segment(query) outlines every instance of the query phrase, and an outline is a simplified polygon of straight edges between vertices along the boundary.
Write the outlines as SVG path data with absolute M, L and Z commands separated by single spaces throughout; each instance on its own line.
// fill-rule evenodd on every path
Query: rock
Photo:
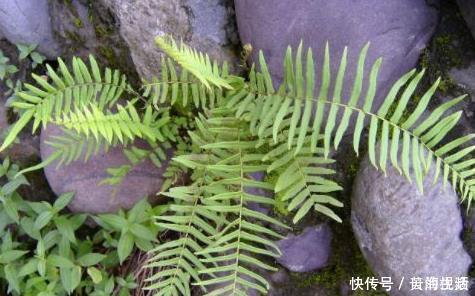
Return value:
M 366 157 L 361 164 L 355 180 L 352 198 L 352 214 L 351 219 L 354 232 L 363 255 L 374 272 L 381 277 L 389 275 L 394 283 L 400 283 L 403 276 L 407 280 L 400 290 L 395 290 L 393 295 L 416 295 L 410 292 L 411 286 L 408 280 L 413 277 L 463 277 L 467 275 L 472 260 L 464 250 L 460 236 L 462 229 L 462 222 L 457 195 L 449 188 L 444 189 L 441 183 L 432 185 L 435 163 L 425 180 L 425 193 L 421 194 L 414 183 L 408 183 L 406 179 L 391 167 L 387 171 L 387 178 L 381 171 L 375 170 Z M 417 295 L 447 295 L 444 290 L 432 291 L 417 291 Z M 463 291 L 459 291 L 449 295 L 468 295 Z
M 280 268 L 279 270 L 269 275 L 269 279 L 273 284 L 278 286 L 283 285 L 285 285 L 290 279 L 290 277 L 288 273 L 284 268 Z
M 364 1 L 342 0 L 334 1 L 314 0 L 281 1 L 269 0 L 240 0 L 235 2 L 238 28 L 242 43 L 250 43 L 253 48 L 253 56 L 255 61 L 259 50 L 263 51 L 275 80 L 282 80 L 282 61 L 286 48 L 289 44 L 296 49 L 302 39 L 305 47 L 313 48 L 318 78 L 326 40 L 331 48 L 330 54 L 332 61 L 332 74 L 336 73 L 344 46 L 348 45 L 348 61 L 342 101 L 348 100 L 356 70 L 356 63 L 359 51 L 369 40 L 371 44 L 366 61 L 366 73 L 369 73 L 370 66 L 379 57 L 384 57 L 379 76 L 379 85 L 374 107 L 379 107 L 389 88 L 396 79 L 415 66 L 420 54 L 433 32 L 437 23 L 437 10 L 427 5 L 425 0 L 392 0 L 386 1 L 372 0 Z
M 54 192 L 59 195 L 65 192 L 75 192 L 75 197 L 68 207 L 74 212 L 98 213 L 115 212 L 121 208 L 126 209 L 130 208 L 137 202 L 145 197 L 149 197 L 154 196 L 159 191 L 163 181 L 162 175 L 167 165 L 165 161 L 162 168 L 158 168 L 148 159 L 137 165 L 132 169 L 119 185 L 114 186 L 108 185 L 99 185 L 101 181 L 108 177 L 106 169 L 112 167 L 118 167 L 129 163 L 123 152 L 123 148 L 119 146 L 110 148 L 107 152 L 102 151 L 98 154 L 94 155 L 85 163 L 82 159 L 56 168 L 56 163 L 53 163 L 45 168 L 45 173 L 49 183 Z M 43 161 L 53 152 L 53 148 L 44 141 L 51 140 L 52 136 L 63 134 L 61 129 L 50 124 L 41 134 L 41 154 Z M 144 148 L 146 147 L 137 142 L 136 145 Z
M 468 67 L 462 68 L 454 68 L 450 69 L 449 74 L 450 78 L 459 86 L 461 87 L 471 96 L 472 100 L 475 100 L 475 79 L 474 81 L 475 73 L 475 61 L 468 65 Z
M 282 254 L 281 258 L 277 258 L 277 262 L 293 272 L 307 272 L 322 268 L 327 264 L 331 251 L 331 241 L 332 235 L 331 230 L 328 225 L 324 224 L 305 228 L 302 233 L 298 235 L 288 234 L 287 237 L 277 242 Z
M 233 19 L 232 1 L 228 0 L 160 0 L 153 1 L 107 0 L 99 0 L 113 11 L 118 21 L 122 38 L 126 41 L 138 72 L 142 78 L 151 78 L 159 73 L 160 59 L 162 55 L 155 44 L 154 40 L 157 35 L 171 34 L 176 39 L 182 39 L 189 45 L 207 53 L 214 59 L 231 61 L 231 65 L 237 60 L 233 49 L 237 45 L 237 41 Z
M 460 9 L 460 12 L 465 20 L 475 39 L 475 2 L 474 2 L 470 0 L 456 0 L 457 3 Z
M 3 36 L 7 38 L 11 43 L 32 44 L 38 44 L 38 51 L 50 58 L 56 58 L 59 54 L 59 48 L 52 34 L 47 0 L 25 0 L 21 1 L 15 0 L 2 0 L 0 3 L 0 30 Z
M 52 17 L 51 21 L 53 33 L 60 46 L 61 56 L 67 60 L 74 56 L 79 56 L 86 59 L 89 54 L 93 54 L 102 67 L 108 66 L 114 69 L 118 69 L 125 73 L 129 79 L 134 82 L 138 81 L 138 77 L 130 53 L 130 51 L 124 39 L 120 36 L 118 19 L 109 6 L 105 5 L 99 1 L 93 1 L 75 0 L 65 1 L 49 0 L 49 5 L 50 13 Z
M 469 133 L 473 132 L 474 124 L 473 118 L 475 114 L 475 85 L 474 81 L 475 69 L 475 61 L 472 61 L 468 66 L 460 68 L 455 67 L 451 69 L 448 74 L 454 87 L 456 87 L 466 94 L 470 96 L 470 99 L 464 100 L 460 105 L 456 106 L 458 109 L 462 109 L 464 112 L 459 124 L 465 128 L 465 133 Z M 440 101 L 444 102 L 451 98 L 455 95 L 450 96 L 446 96 Z

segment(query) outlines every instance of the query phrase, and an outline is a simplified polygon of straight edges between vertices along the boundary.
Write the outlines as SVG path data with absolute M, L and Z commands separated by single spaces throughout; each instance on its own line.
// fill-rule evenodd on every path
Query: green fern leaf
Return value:
M 33 133 L 41 124 L 44 128 L 49 123 L 62 117 L 64 113 L 73 112 L 84 107 L 92 103 L 97 103 L 98 108 L 102 110 L 107 106 L 111 106 L 117 101 L 124 91 L 133 93 L 132 89 L 127 83 L 125 76 L 121 75 L 119 71 L 106 68 L 103 80 L 101 77 L 100 71 L 94 58 L 90 55 L 89 59 L 90 63 L 89 69 L 81 59 L 77 58 L 73 58 L 72 63 L 72 73 L 61 59 L 58 59 L 60 71 L 55 71 L 48 64 L 47 68 L 48 78 L 51 78 L 51 83 L 45 78 L 32 73 L 37 86 L 26 83 L 25 88 L 17 93 L 17 99 L 10 105 L 14 108 L 18 110 L 20 114 L 20 118 L 9 133 L 7 137 L 0 148 L 0 152 L 9 146 L 29 121 L 33 119 Z
M 425 71 L 411 71 L 401 77 L 390 90 L 377 111 L 373 105 L 376 94 L 378 72 L 381 65 L 381 58 L 374 61 L 367 79 L 364 73 L 368 44 L 360 52 L 350 98 L 346 103 L 341 100 L 341 93 L 346 65 L 346 49 L 343 53 L 334 86 L 332 99 L 328 98 L 329 86 L 331 81 L 329 48 L 327 43 L 323 60 L 319 94 L 316 99 L 308 89 L 305 94 L 301 86 L 305 85 L 310 88 L 315 84 L 315 76 L 310 73 L 303 74 L 302 45 L 300 45 L 294 58 L 290 47 L 284 59 L 284 80 L 278 90 L 273 92 L 265 85 L 272 85 L 272 81 L 262 82 L 271 76 L 267 72 L 261 73 L 252 68 L 247 88 L 241 97 L 251 98 L 233 105 L 238 117 L 251 123 L 251 133 L 258 136 L 260 145 L 265 144 L 270 137 L 275 144 L 282 142 L 281 135 L 287 135 L 287 153 L 293 153 L 296 157 L 304 147 L 305 140 L 310 135 L 310 149 L 314 152 L 318 150 L 322 123 L 325 124 L 323 140 L 324 156 L 327 157 L 331 146 L 338 148 L 343 136 L 350 130 L 353 134 L 353 144 L 355 152 L 359 154 L 359 146 L 365 123 L 369 123 L 368 152 L 371 163 L 377 168 L 386 169 L 387 160 L 410 181 L 415 181 L 421 191 L 423 180 L 434 157 L 444 183 L 451 182 L 454 189 L 460 192 L 462 199 L 468 198 L 469 202 L 473 199 L 475 190 L 471 172 L 459 168 L 472 168 L 464 162 L 472 151 L 470 147 L 464 148 L 465 138 L 458 139 L 441 152 L 449 148 L 455 152 L 444 155 L 436 152 L 460 119 L 461 113 L 457 112 L 447 115 L 449 109 L 461 101 L 463 97 L 456 98 L 439 106 L 424 119 L 423 115 L 441 80 L 438 80 L 425 92 L 412 112 L 407 111 L 409 103 L 421 81 Z M 307 53 L 306 69 L 313 72 L 310 49 Z M 260 60 L 262 69 L 267 69 L 263 56 Z M 362 90 L 367 83 L 364 100 L 362 100 Z M 356 117 L 355 125 L 350 126 L 351 117 Z M 309 113 L 313 116 L 313 125 L 309 121 Z M 342 117 L 338 120 L 337 112 L 343 112 Z M 309 204 L 305 204 L 306 208 L 310 208 Z M 295 139 L 297 146 L 293 146 Z M 324 111 L 329 107 L 329 112 Z
M 156 37 L 155 41 L 159 48 L 164 51 L 167 55 L 178 63 L 184 69 L 188 71 L 192 74 L 204 85 L 209 89 L 213 85 L 220 88 L 233 89 L 229 82 L 220 75 L 216 62 L 212 63 L 208 55 L 197 51 L 189 47 L 182 42 L 179 46 L 169 35 L 164 37 Z
M 275 191 L 279 196 L 279 200 L 287 203 L 287 210 L 292 211 L 297 210 L 293 220 L 294 224 L 298 222 L 312 209 L 340 222 L 341 220 L 327 205 L 340 207 L 344 204 L 327 194 L 343 189 L 337 184 L 325 177 L 335 173 L 334 170 L 323 167 L 334 162 L 334 160 L 323 157 L 324 149 L 316 148 L 316 152 L 312 152 L 309 146 L 311 141 L 310 137 L 306 137 L 304 147 L 299 149 L 299 153 L 295 155 L 296 146 L 295 142 L 293 150 L 289 151 L 285 148 L 288 144 L 282 143 L 268 153 L 263 159 L 272 162 L 268 168 L 268 172 L 279 171 L 275 187 Z

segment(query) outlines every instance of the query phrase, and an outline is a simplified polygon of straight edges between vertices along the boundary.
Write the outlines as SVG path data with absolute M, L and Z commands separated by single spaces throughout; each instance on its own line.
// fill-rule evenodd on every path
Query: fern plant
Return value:
M 413 70 L 401 77 L 392 87 L 379 108 L 374 111 L 373 103 L 376 93 L 378 72 L 381 64 L 381 59 L 376 60 L 369 74 L 366 94 L 362 94 L 365 62 L 368 45 L 363 48 L 360 54 L 351 94 L 348 102 L 342 102 L 341 95 L 347 60 L 347 49 L 343 51 L 335 81 L 332 97 L 329 96 L 331 79 L 330 70 L 329 45 L 326 46 L 321 77 L 321 87 L 317 97 L 313 96 L 315 83 L 312 50 L 308 50 L 306 57 L 306 74 L 303 70 L 302 44 L 300 44 L 294 60 L 290 47 L 287 51 L 284 64 L 285 81 L 277 91 L 273 91 L 272 81 L 262 54 L 260 61 L 262 70 L 258 79 L 251 79 L 250 92 L 254 98 L 240 113 L 250 119 L 252 132 L 261 139 L 270 138 L 270 134 L 263 131 L 272 126 L 272 140 L 277 144 L 279 134 L 288 131 L 286 142 L 290 151 L 292 144 L 296 140 L 295 156 L 300 152 L 308 136 L 311 142 L 310 149 L 316 152 L 319 137 L 323 134 L 322 144 L 325 157 L 329 155 L 330 147 L 337 149 L 343 137 L 349 130 L 351 117 L 355 116 L 356 122 L 352 127 L 354 151 L 358 153 L 365 122 L 369 120 L 368 149 L 369 159 L 374 166 L 385 172 L 388 161 L 410 181 L 414 180 L 421 191 L 423 191 L 423 179 L 435 159 L 436 171 L 434 182 L 442 175 L 444 183 L 451 179 L 452 187 L 460 191 L 462 200 L 472 201 L 474 192 L 470 160 L 465 159 L 473 149 L 473 145 L 464 149 L 462 145 L 468 142 L 473 136 L 463 136 L 444 145 L 440 145 L 460 119 L 461 111 L 445 115 L 451 108 L 462 100 L 465 96 L 458 97 L 439 106 L 425 118 L 421 118 L 440 81 L 439 79 L 426 91 L 413 111 L 407 119 L 402 116 L 425 71 L 417 72 Z M 381 133 L 379 152 L 376 144 Z M 391 114 L 388 112 L 393 105 L 396 109 Z M 284 124 L 285 118 L 290 120 L 289 125 Z M 316 111 L 312 117 L 312 111 L 315 106 Z M 342 117 L 337 120 L 338 111 Z M 414 172 L 414 177 L 410 171 L 411 166 Z
M 137 92 L 118 71 L 107 69 L 102 72 L 92 56 L 88 66 L 78 58 L 74 58 L 70 68 L 60 59 L 58 71 L 47 66 L 47 78 L 33 75 L 37 85 L 25 84 L 12 106 L 19 114 L 19 119 L 11 129 L 0 149 L 4 149 L 12 143 L 20 131 L 32 120 L 34 132 L 39 126 L 57 125 L 64 129 L 64 135 L 53 137 L 47 142 L 57 150 L 44 162 L 24 171 L 41 168 L 58 159 L 60 166 L 81 158 L 85 161 L 97 151 L 121 144 L 131 164 L 109 169 L 110 177 L 103 182 L 117 185 L 133 166 L 149 157 L 158 167 L 166 157 L 166 148 L 179 147 L 165 176 L 168 180 L 161 194 L 170 199 L 169 212 L 155 218 L 159 227 L 174 234 L 154 247 L 147 267 L 158 271 L 147 280 L 147 288 L 157 295 L 191 295 L 192 287 L 198 286 L 208 295 L 246 295 L 250 289 L 266 294 L 269 284 L 260 271 L 273 270 L 272 261 L 281 254 L 274 241 L 283 237 L 281 231 L 289 227 L 275 219 L 256 210 L 256 204 L 272 207 L 276 200 L 261 193 L 262 189 L 274 192 L 293 215 L 294 224 L 313 211 L 341 222 L 333 208 L 344 206 L 333 194 L 342 189 L 333 179 L 331 152 L 339 148 L 345 135 L 352 134 L 352 145 L 356 153 L 360 153 L 361 140 L 368 124 L 368 155 L 372 164 L 385 173 L 389 164 L 423 190 L 423 181 L 431 166 L 437 167 L 434 181 L 448 182 L 470 204 L 474 197 L 475 185 L 475 161 L 469 157 L 475 146 L 468 145 L 475 136 L 467 135 L 450 141 L 446 139 L 459 120 L 461 113 L 450 111 L 463 97 L 453 99 L 428 112 L 428 105 L 439 84 L 439 79 L 425 92 L 415 108 L 408 113 L 407 108 L 425 72 L 412 70 L 395 82 L 380 106 L 375 106 L 378 75 L 382 60 L 376 60 L 366 74 L 365 62 L 369 44 L 361 49 L 351 87 L 344 85 L 348 55 L 346 47 L 339 61 L 338 71 L 332 75 L 329 44 L 325 46 L 321 69 L 315 69 L 312 48 L 305 52 L 301 42 L 295 54 L 289 46 L 283 62 L 284 81 L 278 85 L 273 81 L 263 54 L 259 52 L 259 64 L 251 66 L 247 79 L 229 73 L 227 65 L 213 61 L 207 56 L 167 36 L 156 38 L 157 45 L 168 57 L 162 59 L 161 76 L 145 82 Z M 136 139 L 145 140 L 153 148 L 149 151 L 132 145 Z M 187 184 L 176 184 L 182 171 L 189 175 Z M 272 177 L 255 180 L 253 174 L 264 172 Z M 342 89 L 352 88 L 349 98 L 343 98 Z

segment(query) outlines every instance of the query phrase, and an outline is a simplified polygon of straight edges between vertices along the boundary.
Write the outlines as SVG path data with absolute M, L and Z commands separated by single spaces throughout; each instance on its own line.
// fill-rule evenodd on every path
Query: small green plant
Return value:
M 136 286 L 132 275 L 115 274 L 114 269 L 130 256 L 133 245 L 144 251 L 150 250 L 159 228 L 153 224 L 154 217 L 166 210 L 162 207 L 153 208 L 144 200 L 138 203 L 126 213 L 99 215 L 92 218 L 103 227 L 92 236 L 82 234 L 88 227 L 84 225 L 87 215 L 67 213 L 64 209 L 73 197 L 71 193 L 63 194 L 52 204 L 45 202 L 32 202 L 24 200 L 17 190 L 21 185 L 28 185 L 26 178 L 18 172 L 18 166 L 12 165 L 7 158 L 0 167 L 0 176 L 7 180 L 0 190 L 1 201 L 0 210 L 0 278 L 6 282 L 0 282 L 2 290 L 12 295 L 68 295 L 74 292 L 78 295 L 111 295 L 114 290 L 120 295 L 130 295 L 128 291 Z M 7 282 L 8 288 L 4 287 Z
M 475 194 L 474 161 L 470 156 L 475 146 L 466 146 L 475 135 L 468 135 L 449 141 L 445 139 L 460 119 L 461 113 L 450 111 L 463 97 L 453 99 L 439 106 L 427 116 L 422 116 L 441 80 L 436 81 L 422 96 L 412 112 L 405 110 L 425 72 L 412 70 L 396 81 L 378 109 L 374 105 L 381 59 L 376 60 L 367 74 L 364 70 L 368 45 L 361 49 L 349 99 L 341 97 L 347 65 L 347 48 L 343 51 L 337 73 L 331 74 L 329 45 L 325 47 L 321 71 L 316 71 L 312 50 L 304 51 L 302 43 L 295 53 L 288 47 L 283 64 L 284 81 L 276 86 L 261 51 L 258 66 L 253 64 L 246 79 L 230 73 L 226 64 L 211 61 L 208 56 L 168 37 L 158 37 L 155 42 L 167 56 L 161 60 L 161 76 L 144 82 L 140 89 L 135 89 L 119 71 L 108 69 L 102 70 L 92 56 L 88 64 L 75 57 L 69 66 L 59 58 L 58 70 L 46 65 L 47 78 L 33 74 L 34 85 L 26 83 L 11 105 L 20 115 L 0 148 L 6 149 L 31 121 L 33 132 L 52 123 L 64 129 L 64 135 L 47 141 L 57 150 L 50 157 L 34 167 L 24 169 L 21 173 L 42 168 L 58 159 L 61 165 L 80 159 L 86 160 L 101 148 L 122 145 L 131 165 L 109 169 L 110 177 L 103 182 L 117 185 L 133 166 L 149 157 L 158 167 L 166 157 L 166 147 L 179 147 L 169 170 L 165 175 L 167 187 L 160 193 L 170 199 L 168 212 L 155 215 L 156 226 L 174 234 L 161 243 L 155 243 L 156 229 L 142 226 L 141 218 L 132 213 L 98 217 L 105 243 L 118 248 L 118 260 L 123 261 L 134 245 L 145 250 L 153 247 L 147 267 L 155 271 L 147 280 L 147 289 L 158 295 L 191 295 L 191 285 L 200 286 L 207 295 L 245 295 L 250 288 L 265 294 L 269 288 L 268 281 L 260 274 L 262 269 L 273 271 L 272 261 L 281 254 L 274 240 L 283 237 L 276 229 L 289 227 L 276 219 L 253 209 L 250 204 L 275 206 L 276 199 L 255 193 L 262 189 L 278 192 L 280 209 L 285 207 L 296 223 L 311 212 L 322 214 L 337 221 L 341 221 L 332 208 L 344 206 L 331 194 L 342 189 L 331 177 L 336 172 L 329 168 L 331 150 L 338 149 L 345 134 L 352 134 L 354 151 L 360 154 L 360 144 L 366 122 L 369 126 L 367 153 L 373 166 L 385 172 L 388 166 L 392 166 L 423 190 L 423 181 L 432 166 L 436 171 L 434 181 L 450 182 L 462 199 L 470 204 Z M 43 209 L 38 214 L 54 221 L 60 203 Z M 78 283 L 80 265 L 66 267 L 74 284 L 68 283 L 69 290 Z M 138 149 L 133 143 L 140 138 L 153 146 L 152 152 Z M 189 183 L 176 185 L 177 175 L 183 171 L 189 172 Z M 256 180 L 251 175 L 264 172 L 272 175 L 270 179 Z M 107 230 L 121 232 L 113 241 L 105 234 Z M 92 277 L 98 279 L 100 274 L 91 271 Z
M 0 82 L 4 82 L 8 90 L 3 94 L 8 98 L 6 105 L 9 106 L 10 102 L 14 100 L 16 92 L 21 91 L 22 87 L 22 83 L 21 79 L 14 79 L 13 74 L 17 73 L 19 70 L 25 63 L 26 60 L 31 61 L 31 68 L 34 69 L 45 61 L 46 57 L 35 51 L 37 44 L 27 45 L 17 44 L 16 46 L 18 50 L 18 64 L 11 63 L 10 58 L 6 57 L 0 49 Z
M 10 63 L 10 59 L 4 55 L 3 51 L 0 50 L 0 80 L 4 80 L 5 79 L 10 75 L 15 73 L 19 70 L 18 69 L 15 65 L 11 64 Z
M 37 48 L 37 44 L 26 45 L 22 44 L 18 44 L 15 46 L 17 46 L 19 53 L 19 61 L 21 61 L 29 57 L 31 59 L 32 63 L 32 68 L 34 69 L 39 65 L 43 64 L 44 60 L 45 61 L 46 57 L 39 53 L 34 50 Z

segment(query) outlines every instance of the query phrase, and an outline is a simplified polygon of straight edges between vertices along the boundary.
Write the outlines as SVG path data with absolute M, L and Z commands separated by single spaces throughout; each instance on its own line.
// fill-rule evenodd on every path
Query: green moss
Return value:
M 99 53 L 106 59 L 110 66 L 111 65 L 117 65 L 117 57 L 114 51 L 111 47 L 104 46 L 100 46 L 98 49 Z
M 322 285 L 322 286 L 331 291 L 337 292 L 339 289 L 342 282 L 349 283 L 352 277 L 354 278 L 358 277 L 364 280 L 369 277 L 375 277 L 360 252 L 351 259 L 351 263 L 352 269 L 350 270 L 345 266 L 337 261 L 335 262 L 336 264 L 329 266 L 317 272 L 305 275 L 296 273 L 292 274 L 293 280 L 296 280 L 298 287 L 310 287 L 316 284 Z M 357 290 L 352 295 L 380 296 L 388 294 L 383 291 L 379 291 L 369 290 L 365 291 Z M 341 263 L 341 258 L 339 258 L 339 259 Z
M 79 28 L 83 28 L 84 26 L 84 25 L 81 19 L 76 17 L 77 18 L 74 18 L 73 22 L 76 27 Z
M 324 286 L 328 289 L 331 289 L 338 285 L 342 282 L 349 282 L 352 277 L 356 277 L 365 278 L 374 276 L 373 272 L 372 272 L 361 254 L 357 254 L 357 255 L 353 257 L 351 262 L 353 269 L 351 272 L 341 264 L 338 262 L 312 274 L 305 276 L 299 281 L 298 285 L 302 287 L 307 287 L 312 285 L 316 283 L 320 284 Z M 301 277 L 301 274 L 293 274 L 296 276 Z
M 434 44 L 439 53 L 440 57 L 441 55 L 451 67 L 456 67 L 461 66 L 462 62 L 462 60 L 460 56 L 454 49 L 452 43 L 452 39 L 450 35 L 449 34 L 445 34 L 437 37 L 434 40 Z
M 95 31 L 96 37 L 101 38 L 108 36 L 112 33 L 111 31 L 104 26 L 102 25 L 97 25 L 94 27 Z
M 275 203 L 273 209 L 276 215 L 283 217 L 287 217 L 292 213 L 287 209 L 288 203 L 288 202 L 283 201 L 282 198 L 282 194 L 280 193 L 276 193 L 275 196 Z M 266 175 L 265 181 L 274 185 L 277 181 L 279 173 L 272 173 Z
M 65 31 L 66 37 L 68 39 L 73 42 L 70 43 L 73 48 L 71 49 L 75 51 L 76 47 L 80 47 L 85 41 L 83 37 L 81 37 L 78 33 L 71 31 Z
M 424 49 L 421 55 L 421 57 L 419 63 L 420 67 L 424 69 L 428 69 L 431 65 L 430 60 L 430 53 L 428 49 Z
M 427 49 L 424 53 L 420 61 L 420 66 L 428 70 L 434 78 L 440 77 L 441 79 L 438 90 L 445 95 L 451 92 L 457 86 L 451 78 L 448 72 L 451 68 L 460 67 L 463 63 L 460 53 L 454 45 L 452 41 L 453 37 L 447 33 L 439 36 L 435 37 L 431 45 L 432 49 L 432 54 Z
M 339 284 L 345 273 L 341 266 L 337 265 L 330 268 L 326 268 L 316 273 L 305 276 L 298 282 L 298 286 L 303 287 L 309 287 L 315 284 L 319 284 L 323 285 L 326 289 L 334 289 L 335 285 Z M 299 277 L 301 275 L 292 275 L 295 277 Z
M 358 157 L 354 157 L 353 160 L 346 168 L 347 169 L 346 174 L 347 176 L 353 179 L 356 175 L 358 171 L 360 162 L 360 160 Z
M 445 94 L 446 93 L 455 85 L 453 81 L 449 76 L 442 78 L 439 85 L 439 91 L 440 91 Z

